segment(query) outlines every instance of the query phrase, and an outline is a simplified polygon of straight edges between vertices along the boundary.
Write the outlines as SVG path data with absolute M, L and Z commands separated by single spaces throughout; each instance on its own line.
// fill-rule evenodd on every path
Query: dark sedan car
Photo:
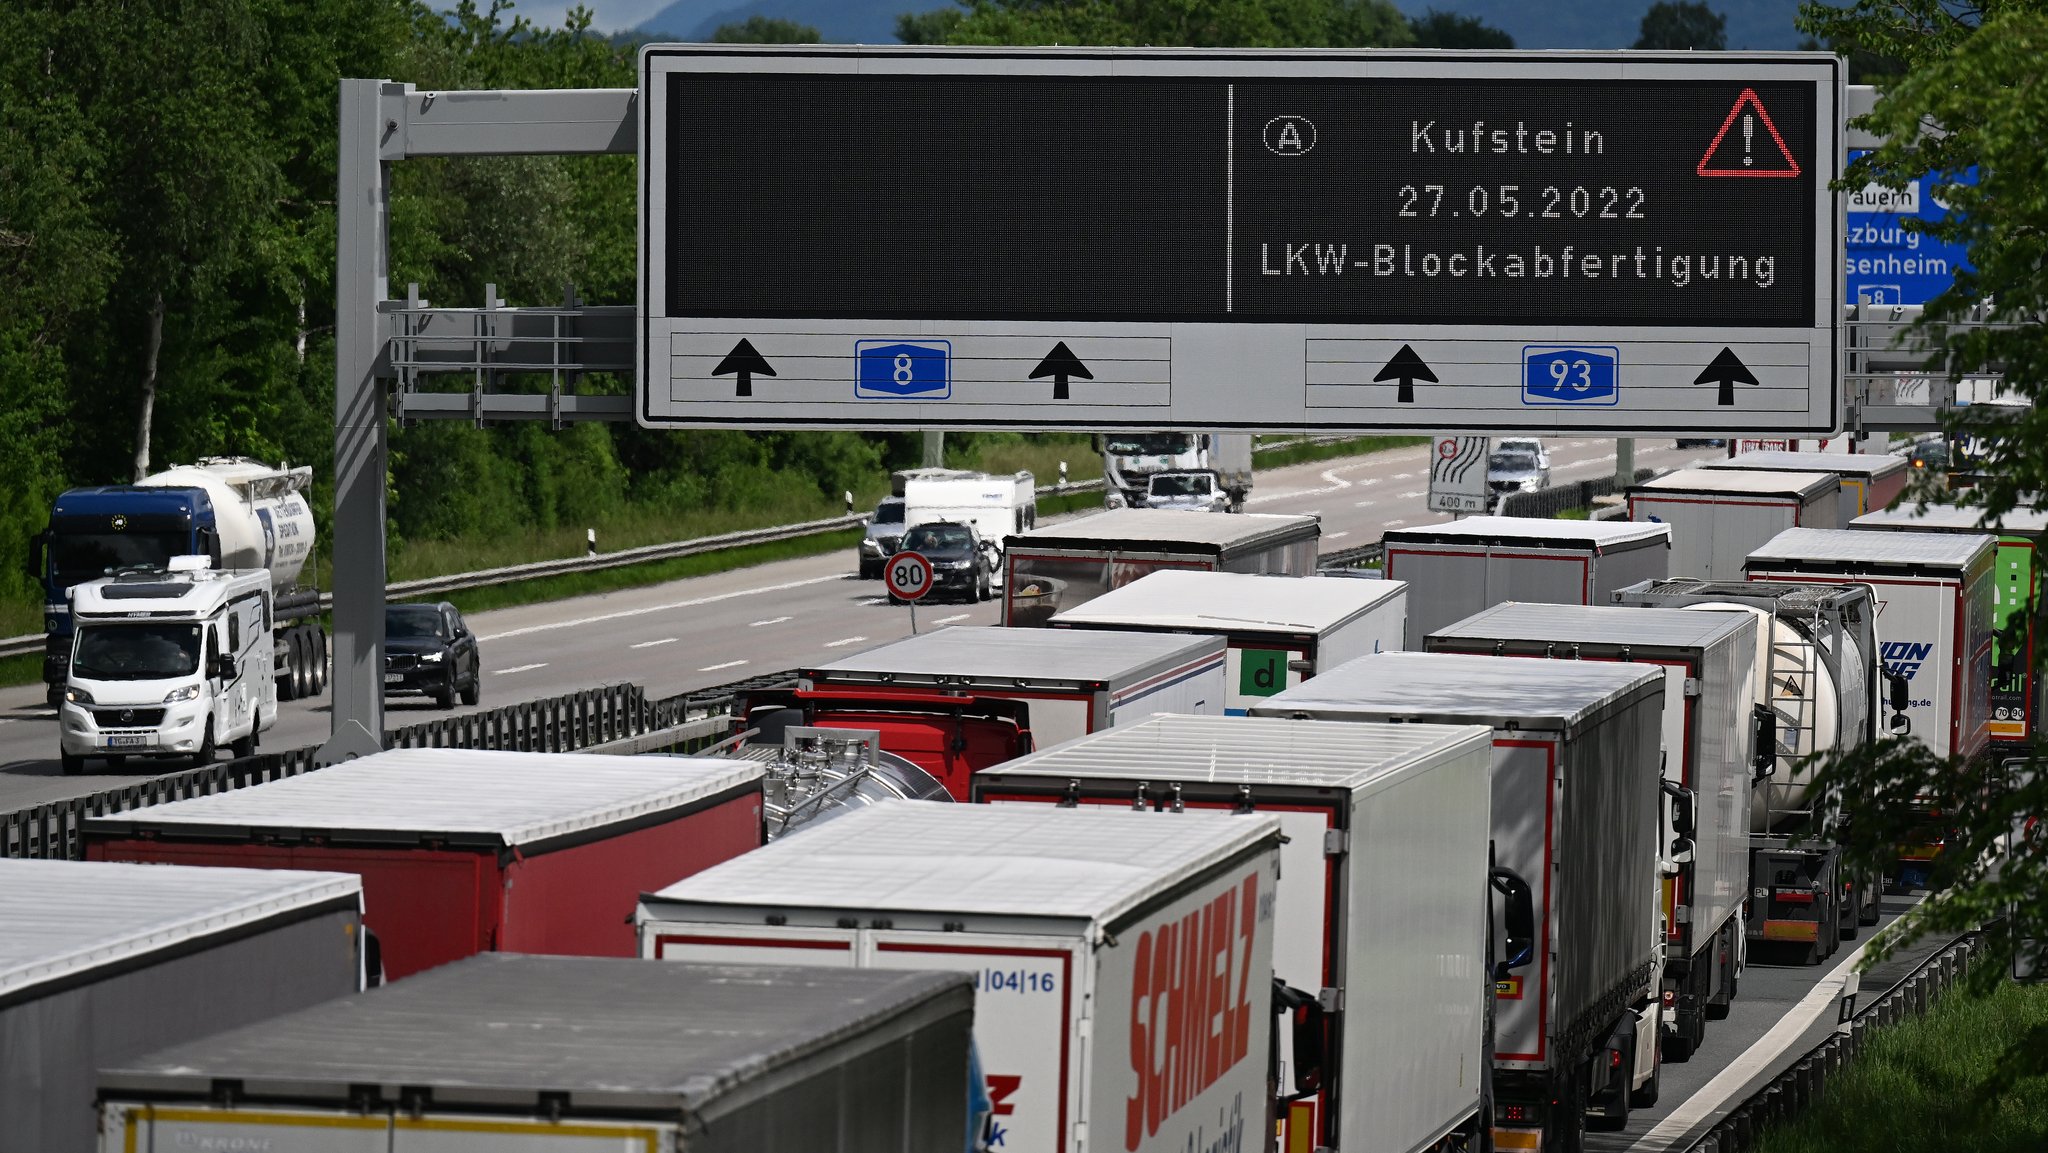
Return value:
M 901 550 L 919 553 L 932 563 L 934 584 L 924 599 L 935 600 L 944 595 L 954 595 L 968 602 L 987 601 L 992 595 L 995 551 L 969 523 L 935 522 L 912 527 L 902 538 Z M 891 594 L 891 603 L 903 603 Z
M 458 692 L 464 705 L 475 706 L 480 702 L 480 661 L 477 641 L 455 608 L 448 603 L 392 605 L 386 607 L 384 693 L 420 693 L 432 697 L 440 708 L 452 708 Z

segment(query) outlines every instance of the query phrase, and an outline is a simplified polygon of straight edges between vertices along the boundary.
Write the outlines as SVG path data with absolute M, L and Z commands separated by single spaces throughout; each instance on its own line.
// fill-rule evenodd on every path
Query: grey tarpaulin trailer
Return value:
M 1574 604 L 1607 604 L 1613 590 L 1641 580 L 1667 577 L 1672 553 L 1671 531 L 1664 525 L 1610 521 L 1575 521 L 1540 518 L 1485 516 L 1385 532 L 1385 577 L 1409 583 L 1407 635 L 1418 642 L 1435 630 L 1504 601 Z
M 7 1153 L 86 1153 L 95 1147 L 94 1078 L 98 1068 L 155 1049 L 351 993 L 362 986 L 360 881 L 348 874 L 88 862 L 0 859 L 0 1151 Z
M 1243 514 L 1217 515 L 1153 509 L 1123 509 L 1099 513 L 1008 537 L 1005 542 L 1006 594 L 1003 623 L 1010 626 L 1042 626 L 1053 616 L 1162 568 L 1306 576 L 1314 574 L 1321 532 L 1319 519 L 1312 515 Z
M 1841 477 L 1833 472 L 1777 472 L 1698 468 L 1677 471 L 1628 489 L 1629 520 L 1669 524 L 1673 535 L 1669 576 L 1688 576 L 1708 580 L 1741 580 L 1745 557 L 1781 531 L 1797 527 L 1832 529 L 1839 527 Z
M 966 1139 L 973 979 L 963 974 L 744 966 L 661 965 L 638 960 L 485 954 L 355 996 L 119 1064 L 101 1074 L 105 1153 L 157 1150 L 316 1149 L 328 1153 L 860 1153 L 961 1149 Z
M 1834 473 L 1840 482 L 1838 527 L 1846 527 L 1854 517 L 1891 507 L 1906 487 L 1909 469 L 1906 458 L 1888 453 L 1861 454 L 1765 450 L 1740 453 L 1726 460 L 1711 461 L 1701 466 L 1708 469 L 1775 472 Z

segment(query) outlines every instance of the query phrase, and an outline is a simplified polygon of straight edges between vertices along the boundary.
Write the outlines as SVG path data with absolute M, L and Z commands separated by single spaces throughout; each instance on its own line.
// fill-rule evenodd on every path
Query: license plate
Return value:
M 142 747 L 146 744 L 147 738 L 142 735 L 117 735 L 106 738 L 106 747 L 113 748 Z
M 402 683 L 405 678 L 403 673 L 387 672 L 384 676 L 384 683 L 391 684 Z

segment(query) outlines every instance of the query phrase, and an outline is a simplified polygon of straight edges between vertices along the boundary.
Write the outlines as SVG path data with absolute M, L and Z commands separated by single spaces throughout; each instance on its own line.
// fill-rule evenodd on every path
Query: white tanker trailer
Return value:
M 1816 752 L 1845 752 L 1875 739 L 1880 703 L 1875 695 L 1878 651 L 1874 633 L 1875 601 L 1867 585 L 1802 585 L 1675 578 L 1626 586 L 1613 594 L 1616 604 L 1748 613 L 1757 625 L 1758 701 L 1775 720 L 1775 754 L 1766 763 L 1761 750 L 1751 804 L 1751 895 L 1746 907 L 1746 934 L 1749 945 L 1804 945 L 1806 963 L 1817 963 L 1834 952 L 1837 942 L 1878 921 L 1881 881 L 1874 875 L 1853 877 L 1841 862 L 1839 846 L 1812 840 L 1808 834 L 1816 814 L 1830 802 L 1816 793 L 1805 760 Z M 1898 732 L 1905 717 L 1894 715 L 1888 727 Z

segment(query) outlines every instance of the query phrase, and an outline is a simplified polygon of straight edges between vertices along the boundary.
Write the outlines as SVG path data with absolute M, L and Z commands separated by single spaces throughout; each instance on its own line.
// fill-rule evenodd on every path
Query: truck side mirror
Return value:
M 1911 719 L 1903 713 L 1899 712 L 1892 715 L 1888 722 L 1888 731 L 1893 735 L 1902 736 L 1911 732 Z
M 1759 781 L 1771 776 L 1775 770 L 1779 740 L 1778 733 L 1778 718 L 1776 712 L 1767 705 L 1756 705 L 1755 710 L 1755 721 L 1753 779 Z
M 1283 1099 L 1293 1100 L 1312 1095 L 1324 1086 L 1334 1040 L 1330 1016 L 1316 994 L 1292 988 L 1276 977 L 1273 982 L 1273 1011 L 1276 1017 L 1285 1016 L 1290 1019 L 1292 1040 L 1290 1058 L 1293 1069 L 1293 1088 L 1282 1086 Z
M 233 680 L 235 675 L 235 661 L 232 655 L 220 655 L 213 658 L 209 664 L 208 674 L 211 678 L 223 681 Z
M 1888 693 L 1888 703 L 1894 712 L 1903 713 L 1910 705 L 1910 686 L 1906 677 L 1897 673 L 1887 673 Z
M 48 536 L 47 530 L 32 535 L 29 539 L 25 564 L 25 571 L 32 581 L 40 583 L 43 575 L 43 555 Z
M 1696 834 L 1695 794 L 1690 790 L 1667 780 L 1662 783 L 1662 789 L 1672 800 L 1671 823 L 1674 833 L 1681 838 L 1692 838 Z
M 1512 969 L 1525 966 L 1533 960 L 1536 935 L 1536 919 L 1533 902 L 1533 892 L 1527 881 L 1512 869 L 1496 866 L 1489 870 L 1489 884 L 1505 901 L 1504 916 L 1507 934 L 1505 947 L 1506 957 L 1495 965 L 1494 976 L 1496 981 L 1504 980 Z

